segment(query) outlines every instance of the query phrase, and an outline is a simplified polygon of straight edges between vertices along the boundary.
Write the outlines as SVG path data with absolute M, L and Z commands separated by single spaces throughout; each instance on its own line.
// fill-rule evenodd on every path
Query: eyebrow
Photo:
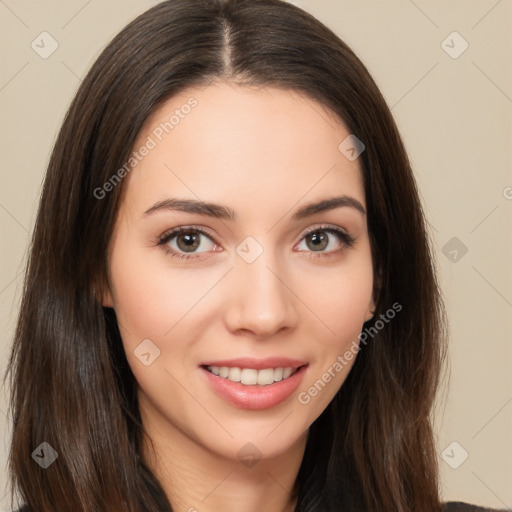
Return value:
M 168 210 L 175 211 L 179 211 L 232 221 L 236 218 L 235 212 L 231 209 L 225 206 L 207 202 L 189 199 L 184 199 L 170 198 L 158 202 L 144 212 L 144 216 L 150 215 L 156 212 Z M 361 214 L 366 215 L 366 211 L 361 202 L 351 196 L 343 195 L 308 204 L 294 213 L 292 217 L 293 222 L 306 218 L 315 214 L 332 210 L 341 207 L 350 207 L 360 212 Z

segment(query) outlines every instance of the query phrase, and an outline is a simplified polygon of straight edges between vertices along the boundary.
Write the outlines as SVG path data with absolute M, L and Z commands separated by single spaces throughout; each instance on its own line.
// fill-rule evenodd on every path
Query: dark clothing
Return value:
M 504 509 L 500 510 L 483 507 L 472 505 L 466 503 L 458 502 L 449 502 L 444 504 L 444 512 L 506 512 Z

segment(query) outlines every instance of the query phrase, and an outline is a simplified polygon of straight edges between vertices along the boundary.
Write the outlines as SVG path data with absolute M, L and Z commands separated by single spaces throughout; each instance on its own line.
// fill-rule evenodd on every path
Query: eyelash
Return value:
M 173 257 L 177 257 L 183 260 L 196 259 L 201 257 L 193 253 L 187 254 L 178 252 L 168 246 L 167 243 L 179 234 L 201 234 L 207 237 L 218 246 L 218 245 L 210 233 L 196 226 L 183 227 L 175 228 L 162 234 L 158 241 L 157 245 L 161 247 L 165 252 Z M 329 233 L 335 235 L 343 243 L 343 247 L 332 251 L 315 253 L 314 251 L 298 251 L 308 253 L 308 257 L 313 258 L 330 257 L 352 247 L 357 239 L 339 228 L 327 225 L 323 225 L 311 229 L 304 233 L 300 241 L 304 239 L 312 233 L 321 232 Z

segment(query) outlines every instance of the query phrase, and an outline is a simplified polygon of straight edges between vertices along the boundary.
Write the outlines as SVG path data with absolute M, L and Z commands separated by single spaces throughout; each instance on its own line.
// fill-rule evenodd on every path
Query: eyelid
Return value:
M 157 237 L 157 241 L 160 241 L 168 237 L 169 235 L 178 233 L 189 230 L 194 231 L 205 234 L 209 237 L 218 245 L 219 245 L 215 235 L 213 233 L 209 228 L 198 225 L 184 225 L 178 227 L 169 229 L 159 236 Z M 338 230 L 350 236 L 349 232 L 345 228 L 332 224 L 320 224 L 309 228 L 302 232 L 298 239 L 296 243 L 302 240 L 305 236 L 318 230 L 331 228 L 338 231 Z
M 318 231 L 326 230 L 327 231 L 331 229 L 337 232 L 341 231 L 342 232 L 349 237 L 351 237 L 349 233 L 346 229 L 336 225 L 330 224 L 320 224 L 308 229 L 300 235 L 299 240 L 300 242 L 305 237 L 310 234 L 315 232 Z
M 156 240 L 157 244 L 161 243 L 165 243 L 164 240 L 168 239 L 174 235 L 180 234 L 182 232 L 192 231 L 198 233 L 203 234 L 209 238 L 217 245 L 219 244 L 212 230 L 208 228 L 202 226 L 196 225 L 183 225 L 178 227 L 172 228 L 166 231 L 162 234 L 158 236 Z

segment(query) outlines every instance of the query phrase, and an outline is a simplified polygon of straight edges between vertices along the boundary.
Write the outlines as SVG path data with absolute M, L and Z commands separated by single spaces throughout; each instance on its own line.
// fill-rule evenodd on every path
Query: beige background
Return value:
M 451 377 L 437 412 L 437 427 L 444 499 L 456 499 L 503 508 L 512 508 L 512 221 L 511 135 L 512 131 L 512 0 L 398 0 L 394 1 L 294 0 L 296 4 L 311 12 L 341 36 L 358 54 L 373 75 L 388 102 L 404 137 L 419 183 L 436 246 L 443 289 L 451 325 L 450 348 Z M 0 220 L 1 245 L 0 262 L 0 370 L 3 374 L 17 314 L 28 241 L 33 225 L 42 178 L 57 130 L 80 81 L 103 47 L 128 21 L 157 2 L 148 0 L 130 1 L 81 0 L 39 1 L 0 0 L 1 61 L 0 88 L 1 131 Z M 0 510 L 7 510 L 5 461 L 10 432 L 5 414 L 7 408 L 4 391 L 0 400 Z M 31 43 L 42 32 L 47 30 L 60 46 L 48 59 L 42 59 L 31 47 Z M 467 41 L 469 48 L 455 59 L 443 49 L 442 42 L 455 30 L 462 36 L 449 36 L 444 47 L 455 56 Z M 456 469 L 451 468 L 462 461 L 465 449 L 470 456 Z M 462 255 L 462 244 L 468 248 Z

